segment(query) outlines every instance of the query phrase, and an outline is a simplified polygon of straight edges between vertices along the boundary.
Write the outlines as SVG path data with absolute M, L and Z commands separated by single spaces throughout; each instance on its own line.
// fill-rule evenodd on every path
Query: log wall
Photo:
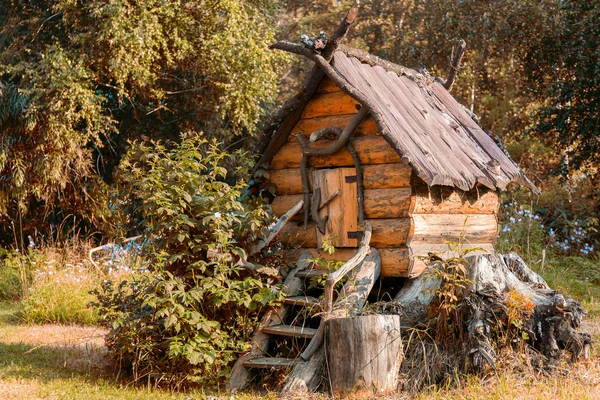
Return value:
M 478 248 L 485 252 L 493 251 L 498 232 L 497 213 L 500 205 L 497 192 L 481 188 L 465 192 L 449 187 L 430 187 L 414 175 L 411 169 L 379 133 L 376 124 L 369 116 L 359 126 L 350 140 L 358 154 L 363 170 L 365 218 L 373 225 L 373 232 L 371 245 L 379 250 L 382 260 L 382 276 L 416 276 L 424 270 L 427 253 L 439 253 L 451 257 L 446 241 L 461 242 L 465 248 Z M 361 106 L 326 78 L 321 85 L 316 96 L 307 103 L 300 120 L 293 129 L 286 143 L 272 159 L 269 172 L 269 182 L 277 196 L 271 205 L 275 215 L 280 216 L 303 198 L 300 168 L 301 149 L 295 135 L 301 134 L 307 137 L 314 131 L 331 126 L 343 129 Z M 280 238 L 289 245 L 284 257 L 293 263 L 302 251 L 309 251 L 313 256 L 346 261 L 356 252 L 354 248 L 341 248 L 332 257 L 317 248 L 317 233 L 315 225 L 311 222 L 306 231 L 300 222 L 301 216 L 298 216 L 281 231 Z M 309 185 L 312 193 L 312 171 L 323 168 L 354 167 L 350 152 L 344 149 L 334 155 L 309 158 Z M 311 147 L 322 148 L 330 146 L 334 138 L 311 143 Z

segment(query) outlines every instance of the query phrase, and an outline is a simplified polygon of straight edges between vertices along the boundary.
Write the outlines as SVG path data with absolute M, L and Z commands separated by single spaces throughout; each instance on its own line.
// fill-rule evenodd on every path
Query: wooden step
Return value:
M 327 275 L 329 274 L 329 272 L 325 270 L 312 269 L 312 270 L 305 271 L 301 271 L 296 274 L 297 277 L 302 278 L 309 278 Z
M 295 365 L 300 361 L 298 360 L 285 358 L 263 357 L 259 357 L 244 362 L 243 366 L 247 368 L 281 368 L 290 367 Z
M 307 338 L 312 338 L 316 333 L 318 329 L 315 329 L 304 327 L 288 325 L 275 325 L 277 326 L 263 327 L 261 332 L 268 334 L 278 335 L 285 336 Z
M 292 297 L 288 297 L 284 300 L 284 304 L 291 305 L 306 307 L 313 307 L 319 305 L 320 303 L 318 299 L 310 296 L 290 296 Z

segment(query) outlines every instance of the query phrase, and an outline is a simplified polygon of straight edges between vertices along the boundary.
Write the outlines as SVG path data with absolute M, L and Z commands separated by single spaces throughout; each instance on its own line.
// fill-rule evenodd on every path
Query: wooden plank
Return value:
M 338 92 L 342 90 L 329 78 L 324 78 L 319 86 L 317 90 L 317 93 L 322 94 L 320 93 L 325 93 Z
M 308 271 L 303 271 L 297 275 L 299 276 L 297 277 L 304 278 L 309 278 L 318 277 L 326 275 L 328 275 L 328 272 L 324 270 L 313 269 Z
M 301 118 L 312 118 L 325 116 L 340 115 L 355 114 L 360 107 L 360 103 L 344 92 L 340 91 L 336 92 L 319 94 L 313 97 L 306 105 L 302 114 Z
M 401 247 L 397 248 L 382 248 L 378 249 L 382 262 L 381 276 L 386 277 L 406 277 L 408 274 L 410 260 L 409 257 L 409 252 L 407 247 Z M 298 259 L 299 252 L 306 252 L 310 253 L 312 258 L 322 258 L 328 260 L 347 261 L 356 253 L 356 248 L 340 248 L 332 255 L 320 249 L 314 248 L 311 249 L 303 248 L 298 250 L 288 250 L 284 251 L 284 260 L 293 262 Z M 318 276 L 323 273 L 319 270 L 311 270 L 298 273 L 297 276 L 302 277 L 308 273 L 312 276 Z
M 393 164 L 363 165 L 363 179 L 365 190 L 373 189 L 396 188 L 410 187 L 411 170 L 410 166 L 400 163 L 391 163 Z M 274 188 L 276 195 L 287 195 L 302 194 L 302 186 L 300 168 L 291 168 L 289 169 L 269 170 L 269 182 Z M 309 174 L 309 183 L 312 189 L 311 174 Z
M 411 218 L 400 218 L 396 219 L 368 219 L 373 228 L 373 232 L 371 240 L 371 246 L 378 248 L 397 248 L 405 245 L 412 230 L 412 222 Z M 287 224 L 282 230 L 280 235 L 284 242 L 292 244 L 298 247 L 313 248 L 317 248 L 317 230 L 314 222 L 310 222 L 307 231 L 292 224 Z M 359 225 L 358 230 L 363 230 Z
M 377 189 L 365 190 L 364 197 L 365 217 L 370 219 L 381 218 L 398 218 L 407 217 L 409 212 L 411 199 L 411 188 L 394 188 L 392 189 Z M 301 200 L 303 199 L 303 195 L 298 194 L 294 195 L 289 195 L 277 196 L 270 205 L 274 213 L 278 218 L 284 214 Z M 302 216 L 296 215 L 295 220 L 300 220 Z
M 320 301 L 316 298 L 309 296 L 291 296 L 293 297 L 288 297 L 284 300 L 284 304 L 305 307 L 312 307 L 316 306 L 320 304 Z
M 474 189 L 468 192 L 449 187 L 420 185 L 415 187 L 415 205 L 412 214 L 497 214 L 500 205 L 498 193 L 489 189 L 483 187 L 478 190 Z
M 266 334 L 259 328 L 252 337 L 252 346 L 250 351 L 238 358 L 231 371 L 231 375 L 227 385 L 227 390 L 240 390 L 245 386 L 250 376 L 250 372 L 244 365 L 245 362 L 263 356 L 265 352 L 269 351 L 272 340 L 271 336 Z M 308 252 L 307 254 L 301 254 L 297 257 L 303 260 L 296 260 L 292 261 L 296 267 L 290 271 L 283 284 L 282 291 L 289 296 L 294 296 L 300 293 L 304 281 L 296 275 L 308 268 L 309 264 L 306 260 L 309 256 Z M 261 326 L 266 327 L 280 324 L 286 317 L 290 309 L 289 305 L 276 308 L 272 308 L 264 315 Z
M 411 243 L 419 244 L 420 243 L 444 243 L 448 241 L 471 243 L 494 243 L 498 233 L 498 226 L 496 214 L 414 214 L 412 217 L 414 221 L 414 232 Z M 464 235 L 463 239 L 460 238 Z
M 353 117 L 355 115 L 351 114 L 351 115 L 330 116 L 306 119 L 301 119 L 293 129 L 288 138 L 288 142 L 296 142 L 296 134 L 302 134 L 309 137 L 311 133 L 326 127 L 336 127 L 342 130 L 346 127 Z M 378 135 L 379 131 L 377 125 L 372 117 L 368 117 L 359 124 L 352 136 L 371 136 Z
M 315 334 L 317 330 L 312 328 L 298 326 L 288 325 L 278 325 L 276 326 L 271 326 L 262 328 L 262 331 L 267 334 L 294 337 L 308 338 L 312 338 Z
M 354 168 L 337 168 L 333 169 L 324 169 L 312 171 L 312 179 L 315 189 L 320 187 L 321 193 L 321 203 L 327 199 L 331 198 L 335 193 L 339 193 L 330 203 L 319 212 L 319 218 L 327 218 L 325 233 L 323 235 L 317 228 L 317 247 L 321 247 L 322 243 L 327 240 L 331 244 L 336 247 L 354 247 L 358 245 L 358 239 L 348 237 L 348 232 L 353 232 L 357 230 L 358 213 L 357 190 L 357 182 L 347 182 L 346 178 L 352 176 L 356 176 L 356 172 Z
M 412 267 L 409 273 L 409 277 L 417 277 L 428 267 L 426 258 L 431 252 L 445 259 L 451 257 L 456 257 L 458 253 L 451 251 L 447 244 L 421 244 L 411 243 L 410 245 L 413 257 Z M 472 243 L 470 244 L 464 244 L 460 247 L 464 250 L 469 249 L 475 249 L 479 248 L 480 250 L 471 251 L 467 255 L 475 255 L 487 253 L 494 253 L 495 249 L 493 243 Z
M 398 154 L 387 142 L 382 136 L 366 136 L 364 137 L 355 137 L 350 139 L 357 153 L 362 165 L 374 164 L 399 163 L 401 160 Z M 299 142 L 285 144 L 277 153 L 273 158 L 270 165 L 270 169 L 299 168 L 302 155 L 302 151 Z M 354 166 L 353 160 L 348 150 L 344 148 L 339 152 L 329 156 L 310 157 L 309 162 L 309 167 L 349 167 Z M 324 148 L 329 147 L 335 142 L 332 140 L 323 140 L 310 144 L 314 148 Z
M 285 358 L 263 357 L 260 357 L 248 360 L 243 363 L 243 366 L 247 368 L 280 368 L 291 367 L 295 365 L 299 362 L 298 360 Z

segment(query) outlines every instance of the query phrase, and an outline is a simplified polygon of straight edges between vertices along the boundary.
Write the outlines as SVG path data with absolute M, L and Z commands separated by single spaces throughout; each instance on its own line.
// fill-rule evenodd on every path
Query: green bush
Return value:
M 114 366 L 132 374 L 135 380 L 150 375 L 160 377 L 161 384 L 177 387 L 195 382 L 203 384 L 216 383 L 228 374 L 231 363 L 249 347 L 248 340 L 257 323 L 262 309 L 282 296 L 273 278 L 244 270 L 228 259 L 245 258 L 250 244 L 258 238 L 270 218 L 260 203 L 243 194 L 247 183 L 238 177 L 247 175 L 249 162 L 243 153 L 228 154 L 219 150 L 216 143 L 196 137 L 186 139 L 172 150 L 154 142 L 151 146 L 136 145 L 122 162 L 119 183 L 126 194 L 118 199 L 121 205 L 136 205 L 148 243 L 147 254 L 150 272 L 132 281 L 117 283 L 106 281 L 96 292 L 98 309 L 103 321 L 110 330 L 106 341 Z M 227 170 L 233 159 L 243 160 L 234 177 Z M 206 256 L 209 250 L 227 256 L 213 258 Z
M 4 300 L 13 301 L 18 299 L 21 297 L 23 289 L 22 284 L 22 266 L 18 254 L 13 251 L 7 250 L 0 248 L 0 300 Z

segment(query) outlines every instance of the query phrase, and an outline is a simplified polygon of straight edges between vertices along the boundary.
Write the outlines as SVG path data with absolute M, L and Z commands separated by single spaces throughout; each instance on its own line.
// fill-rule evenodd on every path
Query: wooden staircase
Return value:
M 263 319 L 262 328 L 255 333 L 252 348 L 250 352 L 239 358 L 232 370 L 232 374 L 227 386 L 227 390 L 234 391 L 242 389 L 250 379 L 252 369 L 267 368 L 290 368 L 304 362 L 297 354 L 295 358 L 286 358 L 270 357 L 269 353 L 275 341 L 282 337 L 291 337 L 301 339 L 311 339 L 317 334 L 317 329 L 300 325 L 294 325 L 296 318 L 291 318 L 306 309 L 322 307 L 317 298 L 304 294 L 310 277 L 325 275 L 326 271 L 315 270 L 310 268 L 310 263 L 304 260 L 313 257 L 307 251 L 300 256 L 294 268 L 288 275 L 283 284 L 283 290 L 287 295 L 281 306 L 277 309 L 271 310 Z M 289 319 L 295 320 L 289 324 L 284 323 Z
M 311 327 L 298 324 L 299 318 L 294 318 L 304 311 L 317 309 L 324 319 L 344 317 L 362 308 L 370 291 L 379 275 L 381 267 L 381 259 L 377 251 L 371 247 L 369 251 L 370 225 L 368 237 L 357 252 L 355 264 L 349 267 L 345 265 L 328 278 L 336 278 L 331 282 L 327 279 L 324 304 L 316 298 L 306 294 L 309 278 L 327 275 L 327 271 L 312 269 L 306 260 L 313 256 L 307 252 L 301 254 L 294 268 L 285 279 L 282 290 L 288 295 L 281 306 L 268 312 L 262 322 L 262 327 L 254 334 L 252 349 L 238 359 L 233 368 L 227 387 L 229 391 L 241 390 L 251 379 L 252 371 L 261 368 L 294 368 L 283 387 L 283 394 L 314 391 L 320 382 L 325 362 L 325 354 L 322 344 L 324 333 L 324 327 L 322 321 L 318 327 Z M 270 353 L 274 343 L 283 337 L 297 338 L 299 346 L 292 355 L 286 358 L 272 357 Z M 331 293 L 334 284 L 356 266 L 353 276 L 344 286 L 335 303 L 339 308 L 332 310 Z

